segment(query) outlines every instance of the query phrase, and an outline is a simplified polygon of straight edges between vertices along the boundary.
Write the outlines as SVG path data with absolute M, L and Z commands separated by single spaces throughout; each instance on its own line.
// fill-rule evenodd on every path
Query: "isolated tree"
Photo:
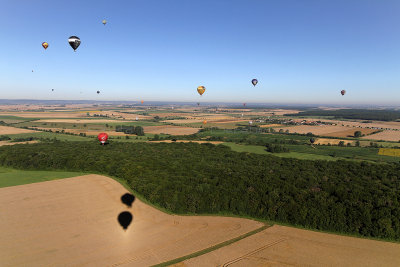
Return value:
M 344 147 L 343 146 L 345 145 L 344 141 L 340 141 L 338 144 L 338 146 Z
M 354 133 L 354 137 L 361 137 L 362 136 L 362 132 L 360 131 L 355 131 Z
M 357 147 L 360 147 L 360 142 L 357 140 L 355 143 L 356 148 Z

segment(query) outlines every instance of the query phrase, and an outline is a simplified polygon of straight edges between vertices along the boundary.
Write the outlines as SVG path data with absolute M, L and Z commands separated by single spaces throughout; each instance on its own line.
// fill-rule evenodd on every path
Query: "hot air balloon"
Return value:
M 126 211 L 123 212 L 118 215 L 118 220 L 120 224 L 123 228 L 125 230 L 126 230 L 132 221 L 133 217 L 131 213 Z
M 203 86 L 198 86 L 197 89 L 198 93 L 201 95 L 205 92 L 206 88 Z
M 341 95 L 344 96 L 346 92 L 345 90 L 341 90 Z
M 310 138 L 310 143 L 313 144 L 314 144 L 315 140 L 315 138 Z
M 103 25 L 106 25 L 107 21 L 105 19 L 103 20 L 102 21 Z
M 145 101 L 141 100 L 141 104 L 145 103 L 143 102 Z
M 100 94 L 100 91 L 97 91 L 97 94 Z
M 246 103 L 243 103 L 244 108 L 246 105 Z
M 54 91 L 54 89 L 51 90 Z
M 205 119 L 203 122 L 204 125 L 208 123 L 207 122 Z
M 42 47 L 46 50 L 48 48 L 49 44 L 47 42 L 43 42 L 42 45 Z
M 254 85 L 252 86 L 256 86 L 258 82 L 258 80 L 256 79 L 252 79 L 251 83 Z
M 68 40 L 68 41 L 70 45 L 74 50 L 75 52 L 76 50 L 80 45 L 81 42 L 79 37 L 75 36 L 70 36 Z
M 98 135 L 98 139 L 101 143 L 103 145 L 106 143 L 108 139 L 108 135 L 105 133 L 101 133 Z

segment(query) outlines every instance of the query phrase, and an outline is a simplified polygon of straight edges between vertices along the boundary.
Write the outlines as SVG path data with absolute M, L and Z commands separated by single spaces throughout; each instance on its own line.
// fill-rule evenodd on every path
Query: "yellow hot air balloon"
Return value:
M 49 44 L 47 42 L 43 42 L 42 45 L 43 48 L 46 49 L 48 48 Z
M 104 25 L 108 22 L 105 20 L 106 19 L 102 20 L 103 25 Z
M 205 92 L 206 88 L 203 86 L 198 86 L 197 89 L 198 93 L 201 95 Z

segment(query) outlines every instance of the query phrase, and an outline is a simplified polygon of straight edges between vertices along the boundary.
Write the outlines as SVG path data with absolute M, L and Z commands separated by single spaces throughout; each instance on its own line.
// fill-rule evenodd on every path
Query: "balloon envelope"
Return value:
M 43 42 L 42 45 L 42 47 L 46 50 L 48 48 L 49 44 L 47 42 Z
M 108 22 L 105 20 L 106 19 L 102 20 L 103 25 L 104 25 Z
M 254 86 L 256 86 L 256 85 L 258 82 L 258 80 L 256 79 L 252 79 L 252 81 L 251 81 Z
M 345 90 L 341 90 L 341 94 L 342 96 L 345 95 L 346 91 Z
M 101 133 L 98 135 L 98 139 L 101 143 L 102 144 L 106 143 L 107 139 L 108 141 L 108 137 L 107 133 Z
M 80 45 L 81 42 L 79 37 L 75 36 L 70 36 L 68 40 L 68 41 L 70 45 L 74 50 L 75 52 L 76 50 Z
M 100 91 L 97 91 L 97 94 L 100 94 Z
M 118 215 L 118 220 L 120 224 L 123 228 L 125 230 L 126 230 L 132 221 L 133 217 L 131 213 L 126 211 L 123 212 Z
M 207 121 L 205 120 L 204 119 L 203 124 L 207 124 Z
M 199 86 L 198 85 L 197 90 L 200 95 L 204 94 L 206 88 L 203 86 Z

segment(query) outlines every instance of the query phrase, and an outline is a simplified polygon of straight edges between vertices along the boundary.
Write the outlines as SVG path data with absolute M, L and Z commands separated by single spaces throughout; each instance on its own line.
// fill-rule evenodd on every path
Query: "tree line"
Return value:
M 151 202 L 176 213 L 227 213 L 287 223 L 313 229 L 333 231 L 394 240 L 400 240 L 400 163 L 378 164 L 364 162 L 342 161 L 313 161 L 254 154 L 233 152 L 230 148 L 220 145 L 189 143 L 131 143 L 113 142 L 106 146 L 101 146 L 96 142 L 68 142 L 56 141 L 28 145 L 0 146 L 0 165 L 31 170 L 62 170 L 99 173 L 124 179 L 132 188 Z
M 300 112 L 296 114 L 285 114 L 285 116 L 296 116 L 294 117 L 303 116 L 334 116 L 335 119 L 358 119 L 367 120 L 390 121 L 394 121 L 400 119 L 400 111 L 394 110 L 381 110 L 359 109 L 341 109 L 337 110 L 312 110 Z

